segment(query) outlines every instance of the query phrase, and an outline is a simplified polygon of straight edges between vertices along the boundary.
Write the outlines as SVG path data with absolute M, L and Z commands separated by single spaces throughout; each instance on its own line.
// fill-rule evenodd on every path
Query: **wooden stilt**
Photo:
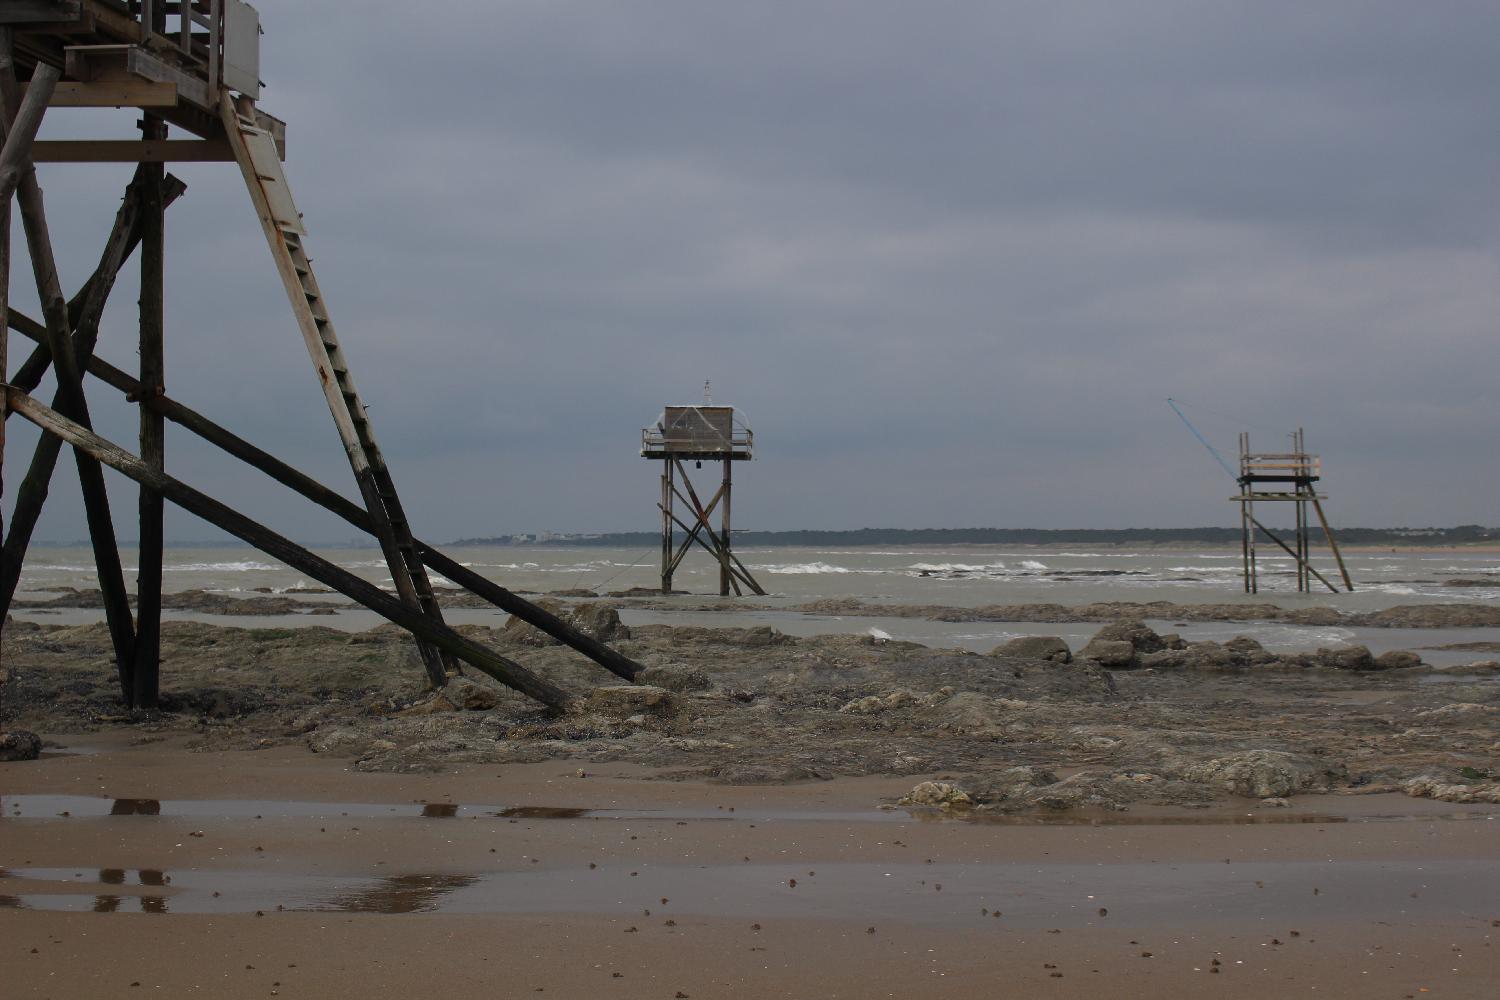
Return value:
M 662 543 L 661 589 L 663 595 L 672 593 L 672 580 L 675 563 L 673 556 L 673 529 L 674 519 L 672 511 L 674 489 L 672 481 L 673 469 L 673 460 L 669 458 L 664 460 L 661 481 Z
M 1312 502 L 1315 511 L 1340 571 L 1343 581 L 1348 592 L 1353 592 L 1354 588 L 1348 571 L 1333 533 L 1329 525 L 1318 498 L 1314 495 Z
M 731 526 L 730 522 L 732 478 L 732 461 L 727 457 L 721 461 L 722 469 L 722 516 L 719 548 L 724 555 L 720 563 L 720 596 L 727 596 L 732 575 L 729 560 L 731 541 Z
M 1251 517 L 1252 524 L 1262 532 L 1271 541 L 1296 560 L 1298 566 L 1314 576 L 1329 587 L 1330 591 L 1337 593 L 1337 589 L 1299 556 L 1297 552 L 1257 520 Z
M 194 410 L 165 395 L 143 398 L 143 404 L 180 426 L 262 472 L 364 532 L 373 535 L 373 524 L 367 510 Z M 555 616 L 453 560 L 428 543 L 416 541 L 424 562 L 436 573 L 563 642 L 624 679 L 633 681 L 641 668 L 634 661 Z M 88 359 L 87 371 L 131 398 L 142 398 L 140 382 L 131 375 L 96 357 Z M 40 325 L 24 315 L 12 312 L 10 319 L 14 329 L 37 342 L 46 335 Z
M 68 304 L 75 358 L 83 359 L 93 351 L 103 310 L 120 270 L 142 240 L 140 209 L 142 173 L 138 170 L 125 195 L 97 266 Z M 44 336 L 27 358 L 19 367 L 9 383 L 29 393 L 34 392 L 51 365 L 51 353 Z M 163 207 L 169 206 L 185 193 L 186 185 L 175 176 L 167 175 L 163 188 Z
M 140 214 L 141 195 L 139 186 L 133 181 L 117 214 L 97 268 L 70 306 L 70 316 L 76 324 L 72 341 L 74 359 L 83 367 L 92 356 L 99 330 L 99 320 L 119 270 L 141 239 Z M 62 444 L 57 438 L 45 435 L 37 442 L 29 468 L 15 499 L 10 533 L 4 538 L 3 556 L 0 560 L 0 618 L 8 610 L 16 588 L 29 542 L 45 501 Z M 30 393 L 41 380 L 52 360 L 46 327 L 12 311 L 8 325 L 40 343 L 11 379 L 14 386 Z M 177 178 L 168 176 L 164 204 L 174 201 L 186 188 Z
M 32 171 L 30 156 L 32 144 L 60 75 L 55 67 L 40 64 L 35 70 L 23 99 L 15 79 L 11 51 L 6 51 L 0 58 L 0 78 L 10 83 L 4 90 L 7 109 L 4 147 L 0 151 L 0 200 L 7 201 L 14 195 L 25 176 Z
M 14 153 L 21 174 L 15 188 L 58 383 L 58 400 L 64 413 L 87 427 L 90 421 L 80 373 L 73 356 L 67 305 L 62 292 L 51 245 L 42 193 L 30 163 L 28 143 Z M 134 665 L 134 629 L 100 463 L 75 449 L 75 455 L 105 611 L 115 651 L 123 698 L 129 703 L 132 696 L 131 676 Z M 3 93 L 7 138 L 6 153 L 12 153 L 12 139 L 20 138 L 21 130 L 10 123 L 18 121 L 39 89 L 36 72 L 24 100 L 20 98 L 19 86 L 8 67 L 0 69 L 0 89 Z M 0 164 L 0 193 L 7 176 Z M 21 108 L 14 116 L 9 112 L 12 107 Z M 55 70 L 50 77 L 55 85 Z
M 160 473 L 165 468 L 165 430 L 163 416 L 144 401 L 164 395 L 164 282 L 165 168 L 161 163 L 141 164 L 141 255 L 139 313 L 140 399 L 140 452 L 143 463 Z M 142 486 L 138 498 L 139 535 L 136 614 L 137 630 L 135 663 L 133 675 L 133 704 L 139 708 L 157 708 L 159 694 L 160 648 L 164 531 L 164 509 L 161 495 Z M 168 126 L 159 118 L 148 114 L 141 122 L 142 138 L 147 141 L 166 140 Z
M 11 197 L 0 199 L 0 384 L 8 384 L 9 302 Z M 6 539 L 4 517 L 4 479 L 5 429 L 8 407 L 4 399 L 0 397 L 0 552 Z M 0 60 L 13 71 L 13 35 L 9 28 L 0 27 Z M 2 708 L 6 674 L 3 639 L 5 614 L 0 610 L 0 708 Z
M 716 546 L 716 537 L 711 531 L 705 536 L 696 532 L 694 528 L 701 528 L 702 522 L 692 528 L 674 514 L 671 514 L 675 524 L 686 532 L 693 534 L 693 540 L 713 556 L 717 562 L 720 557 L 720 553 Z M 747 569 L 732 553 L 730 558 L 736 568 L 731 579 L 741 581 L 759 595 L 765 595 Z M 682 551 L 677 558 L 681 559 Z
M 413 633 L 417 638 L 430 642 L 513 688 L 554 709 L 564 710 L 570 705 L 566 693 L 520 665 L 464 637 L 365 580 L 324 559 L 223 504 L 149 466 L 136 457 L 20 391 L 7 388 L 9 408 L 42 429 L 171 500 L 175 504 L 351 598 Z

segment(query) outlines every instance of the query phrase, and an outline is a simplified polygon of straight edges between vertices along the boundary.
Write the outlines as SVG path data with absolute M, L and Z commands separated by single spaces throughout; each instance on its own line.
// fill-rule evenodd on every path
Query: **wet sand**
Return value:
M 1191 812 L 1072 813 L 1068 824 L 944 820 L 874 807 L 910 786 L 909 777 L 872 777 L 767 787 L 652 781 L 649 768 L 607 763 L 580 776 L 572 762 L 462 764 L 428 775 L 353 772 L 345 762 L 286 745 L 257 751 L 191 752 L 180 734 L 137 746 L 131 733 L 103 732 L 77 740 L 79 750 L 0 770 L 0 977 L 7 997 L 132 996 L 412 996 L 824 997 L 1171 996 L 1493 997 L 1500 978 L 1500 848 L 1495 807 L 1446 804 L 1400 796 L 1298 796 L 1287 809 L 1237 802 Z

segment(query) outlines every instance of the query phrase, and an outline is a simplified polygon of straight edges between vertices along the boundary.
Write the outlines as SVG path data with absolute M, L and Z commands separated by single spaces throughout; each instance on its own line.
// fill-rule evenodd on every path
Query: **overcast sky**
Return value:
M 524 531 L 655 530 L 658 466 L 637 456 L 640 429 L 668 402 L 696 402 L 711 378 L 715 401 L 741 407 L 756 433 L 757 460 L 735 470 L 737 527 L 1169 526 L 1234 523 L 1231 482 L 1165 405 L 1171 395 L 1231 461 L 1238 431 L 1274 451 L 1299 424 L 1322 459 L 1336 525 L 1497 524 L 1500 318 L 1500 6 L 1492 2 L 892 2 L 640 0 L 318 4 L 261 0 L 263 108 L 288 121 L 288 171 L 326 298 L 418 534 L 433 539 Z M 353 495 L 351 476 L 236 169 L 228 164 L 180 164 L 189 193 L 168 212 L 168 392 Z M 130 171 L 127 166 L 40 167 L 64 281 L 72 291 L 92 267 Z M 171 430 L 168 471 L 303 540 L 347 539 L 353 531 Z M 99 343 L 106 358 L 135 367 L 135 281 L 119 283 Z M 38 538 L 85 535 L 72 465 L 61 464 Z M 50 111 L 43 137 L 132 134 L 133 114 Z M 106 386 L 90 392 L 100 432 L 135 449 L 134 419 Z M 35 435 L 11 419 L 5 456 L 6 518 Z M 133 486 L 113 491 L 121 537 L 135 538 Z M 169 538 L 212 538 L 215 530 L 178 511 Z M 17 304 L 35 309 L 24 256 L 13 277 Z

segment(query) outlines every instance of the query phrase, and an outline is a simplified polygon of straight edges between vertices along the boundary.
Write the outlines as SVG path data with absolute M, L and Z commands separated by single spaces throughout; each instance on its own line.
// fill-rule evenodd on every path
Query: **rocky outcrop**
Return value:
M 1065 641 L 1057 636 L 1023 636 L 1009 641 L 994 648 L 989 655 L 1047 661 L 1065 664 L 1072 662 L 1072 653 Z
M 1141 665 L 1137 650 L 1129 641 L 1094 638 L 1080 650 L 1079 657 L 1085 660 L 1091 661 L 1110 669 L 1133 669 Z
M 1377 670 L 1376 662 L 1368 647 L 1357 645 L 1348 647 L 1332 648 L 1318 648 L 1312 655 L 1312 659 L 1320 666 L 1336 669 L 1360 671 Z
M 1380 670 L 1403 669 L 1409 669 L 1422 666 L 1421 656 L 1411 651 L 1399 650 L 1391 650 L 1374 657 L 1374 668 Z
M 964 810 L 969 808 L 975 803 L 970 795 L 958 785 L 945 781 L 925 781 L 918 784 L 898 801 L 900 805 L 934 807 L 947 811 Z
M 36 734 L 23 730 L 12 730 L 0 735 L 0 762 L 30 761 L 38 759 L 41 751 L 41 740 Z
M 1341 765 L 1336 765 L 1310 757 L 1281 751 L 1263 750 L 1247 750 L 1183 767 L 1182 775 L 1189 780 L 1217 786 L 1233 794 L 1256 799 L 1283 798 L 1302 792 L 1326 792 L 1337 782 L 1347 780 L 1347 770 Z
M 1476 784 L 1464 784 L 1450 782 L 1425 774 L 1404 783 L 1403 790 L 1408 796 L 1435 799 L 1439 801 L 1459 803 L 1483 803 L 1500 804 L 1500 783 L 1491 782 Z
M 636 716 L 665 717 L 673 715 L 677 710 L 677 703 L 672 693 L 661 687 L 650 685 L 619 685 L 596 688 L 589 694 L 584 706 L 585 710 L 613 718 L 625 719 Z
M 568 616 L 572 624 L 585 634 L 603 642 L 609 642 L 630 638 L 630 629 L 621 623 L 617 609 L 613 604 L 591 602 L 576 606 Z

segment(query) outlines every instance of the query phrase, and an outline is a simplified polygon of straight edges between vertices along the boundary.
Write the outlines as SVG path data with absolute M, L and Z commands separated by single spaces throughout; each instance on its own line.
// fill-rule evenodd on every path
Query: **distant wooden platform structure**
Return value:
M 565 642 L 628 681 L 639 666 L 587 634 L 463 566 L 414 536 L 306 251 L 307 231 L 283 170 L 285 123 L 258 108 L 261 30 L 257 11 L 238 0 L 6 0 L 0 3 L 0 120 L 5 129 L 0 161 L 0 371 L 5 419 L 14 412 L 44 431 L 17 494 L 0 565 L 0 623 L 12 602 L 26 552 L 63 444 L 73 446 L 123 697 L 132 707 L 155 707 L 159 687 L 163 501 L 169 500 L 400 625 L 415 636 L 430 683 L 442 686 L 461 660 L 554 709 L 568 706 L 569 695 L 531 671 L 445 625 L 428 569 Z M 176 161 L 223 161 L 237 164 L 355 478 L 361 502 L 355 503 L 166 395 L 163 327 L 165 210 L 186 188 L 163 165 Z M 165 473 L 165 422 L 187 428 L 378 540 L 397 592 L 387 593 Z M 135 170 L 94 273 L 70 300 L 63 294 L 33 163 L 135 163 Z M 93 356 L 102 311 L 119 271 L 140 247 L 139 374 L 131 375 Z M 132 617 L 101 467 L 109 466 L 139 483 L 140 545 L 136 617 Z M 51 108 L 123 108 L 139 112 L 141 138 L 38 141 L 37 130 Z M 84 390 L 85 373 L 121 391 L 139 407 L 139 456 L 94 433 Z M 39 321 L 9 308 L 11 199 L 18 204 L 43 313 Z M 9 329 L 39 344 L 13 373 L 5 355 Z M 50 407 L 31 396 L 50 366 L 59 386 Z
M 741 414 L 733 407 L 706 403 L 699 405 L 668 405 L 654 423 L 642 430 L 640 456 L 662 462 L 660 510 L 662 517 L 661 589 L 664 594 L 671 593 L 674 573 L 695 543 L 706 549 L 720 565 L 720 596 L 743 594 L 743 588 L 762 596 L 765 592 L 732 550 L 731 503 L 733 462 L 753 459 L 754 435 Z M 704 461 L 718 461 L 721 469 L 721 484 L 706 504 L 702 503 L 683 463 L 691 460 L 700 469 Z M 681 502 L 693 516 L 691 526 L 674 512 L 674 501 Z M 717 509 L 721 517 L 721 528 L 716 533 L 710 520 Z M 677 545 L 674 535 L 678 526 L 686 533 L 682 542 Z
M 1252 453 L 1248 433 L 1241 433 L 1238 481 L 1241 493 L 1231 499 L 1240 505 L 1244 588 L 1247 593 L 1259 593 L 1259 574 L 1256 542 L 1258 531 L 1295 559 L 1298 592 L 1311 592 L 1314 577 L 1335 593 L 1338 589 L 1311 565 L 1308 508 L 1314 511 L 1336 562 L 1346 590 L 1352 592 L 1354 588 L 1332 530 L 1320 504 L 1326 497 L 1317 493 L 1315 485 L 1321 478 L 1321 458 L 1305 451 L 1304 431 L 1299 428 L 1293 435 L 1293 451 L 1278 453 Z M 1256 503 L 1293 504 L 1295 516 L 1293 539 L 1290 546 L 1255 517 Z

